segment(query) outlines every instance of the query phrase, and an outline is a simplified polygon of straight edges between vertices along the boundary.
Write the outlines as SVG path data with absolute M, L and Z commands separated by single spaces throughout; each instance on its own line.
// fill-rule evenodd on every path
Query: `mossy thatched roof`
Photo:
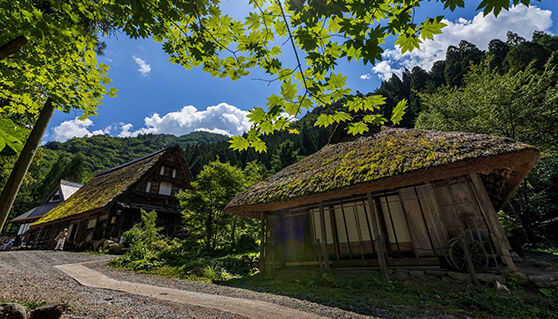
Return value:
M 512 152 L 528 151 L 532 159 L 538 157 L 538 151 L 531 146 L 505 138 L 479 134 L 431 131 L 415 129 L 384 128 L 379 132 L 370 136 L 363 136 L 349 141 L 328 145 L 317 152 L 284 169 L 262 182 L 253 186 L 237 196 L 226 206 L 229 212 L 242 215 L 243 212 L 271 210 L 269 203 L 283 202 L 315 194 L 321 194 L 349 187 L 356 187 L 364 183 L 381 183 L 388 179 L 411 173 L 447 166 L 454 163 L 467 162 L 481 158 L 492 158 Z M 430 176 L 431 180 L 441 179 L 441 176 Z M 474 170 L 474 163 L 471 163 L 470 171 Z M 527 171 L 533 166 L 533 162 Z M 352 193 L 358 193 L 358 189 Z
M 69 198 L 53 209 L 32 225 L 38 225 L 73 216 L 104 207 L 111 203 L 116 197 L 122 194 L 140 179 L 149 169 L 153 167 L 169 148 L 150 154 L 114 168 L 103 171 L 98 174 Z

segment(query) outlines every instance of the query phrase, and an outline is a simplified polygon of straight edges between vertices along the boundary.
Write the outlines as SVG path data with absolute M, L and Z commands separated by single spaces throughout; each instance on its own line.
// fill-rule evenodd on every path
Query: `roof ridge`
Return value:
M 132 164 L 136 163 L 161 153 L 165 152 L 170 149 L 178 146 L 178 144 L 174 144 L 170 146 L 158 151 L 145 155 L 141 157 L 115 167 L 110 168 L 100 172 L 93 177 L 97 177 L 108 173 L 113 172 L 128 166 Z
M 79 183 L 75 182 L 62 179 L 60 181 L 61 186 L 63 184 L 69 186 L 74 186 L 79 188 L 80 187 L 84 186 L 84 184 Z

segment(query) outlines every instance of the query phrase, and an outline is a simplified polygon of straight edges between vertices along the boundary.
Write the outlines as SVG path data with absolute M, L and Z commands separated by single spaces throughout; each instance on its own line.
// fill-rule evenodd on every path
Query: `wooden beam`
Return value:
M 478 202 L 482 214 L 490 228 L 490 233 L 496 249 L 503 261 L 511 272 L 516 272 L 517 269 L 510 255 L 509 251 L 511 247 L 510 246 L 504 231 L 498 219 L 497 214 L 491 202 L 488 194 L 478 174 L 470 174 L 471 184 L 474 194 Z
M 265 217 L 265 213 L 261 211 L 260 218 L 261 222 L 260 229 L 260 262 L 259 260 L 260 266 L 260 271 L 263 272 L 265 268 L 265 244 L 266 246 L 265 240 L 266 236 L 265 231 L 266 233 L 265 221 L 266 223 Z
M 323 251 L 322 249 L 325 268 L 327 270 L 329 270 L 330 266 L 328 249 L 327 244 L 327 236 L 325 218 L 325 213 L 324 209 L 323 202 L 320 202 L 319 205 L 320 220 L 321 226 L 321 232 L 323 241 L 322 246 L 323 244 Z
M 384 247 L 383 238 L 381 234 L 382 232 L 379 226 L 379 221 L 378 217 L 376 213 L 376 209 L 374 208 L 372 195 L 371 193 L 367 193 L 368 204 L 374 229 L 378 237 L 373 241 L 376 247 L 376 251 L 378 256 L 378 260 L 380 267 L 382 270 L 386 279 L 389 280 L 389 275 Z

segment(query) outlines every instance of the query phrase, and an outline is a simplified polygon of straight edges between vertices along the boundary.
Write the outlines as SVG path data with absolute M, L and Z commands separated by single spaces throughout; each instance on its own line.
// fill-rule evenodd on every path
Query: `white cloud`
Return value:
M 128 137 L 132 136 L 133 132 L 129 131 L 132 129 L 133 125 L 129 123 L 128 124 L 120 123 L 121 125 L 121 131 L 118 136 L 119 137 Z M 137 136 L 137 135 L 138 134 L 134 135 Z
M 156 134 L 162 133 L 180 136 L 195 131 L 205 131 L 228 135 L 236 135 L 244 133 L 251 127 L 247 117 L 248 112 L 241 110 L 234 106 L 224 103 L 214 106 L 210 106 L 204 111 L 199 111 L 195 106 L 185 106 L 179 111 L 168 113 L 162 116 L 155 112 L 152 116 L 144 118 L 145 127 L 132 131 L 132 124 L 128 124 L 120 123 L 121 131 L 118 137 L 132 137 L 141 134 L 147 134 L 151 133 Z
M 94 124 L 90 119 L 80 120 L 76 117 L 74 120 L 66 121 L 57 126 L 53 129 L 54 133 L 53 139 L 57 141 L 64 142 L 75 137 L 80 137 L 96 135 L 101 135 L 105 133 L 101 130 L 96 130 L 91 132 L 87 129 Z
M 367 73 L 367 74 L 362 75 L 359 77 L 363 80 L 369 80 L 371 79 L 371 75 Z
M 476 45 L 480 50 L 486 50 L 490 41 L 495 38 L 506 41 L 508 30 L 516 33 L 525 38 L 530 40 L 534 31 L 548 31 L 552 25 L 551 11 L 541 9 L 535 6 L 527 7 L 521 4 L 507 11 L 502 11 L 496 19 L 492 14 L 483 17 L 482 13 L 477 14 L 472 20 L 461 18 L 454 22 L 443 20 L 447 25 L 443 30 L 442 34 L 435 36 L 433 40 L 425 40 L 421 48 L 402 54 L 398 48 L 386 50 L 383 55 L 383 60 L 371 69 L 383 80 L 389 79 L 393 73 L 400 75 L 405 68 L 410 70 L 415 66 L 419 66 L 428 71 L 430 70 L 434 62 L 445 59 L 445 54 L 448 46 L 452 45 L 457 46 L 462 39 Z
M 151 70 L 151 66 L 144 60 L 138 57 L 134 56 L 133 57 L 134 61 L 136 62 L 139 67 L 138 71 L 140 72 L 143 77 L 147 77 L 149 74 Z

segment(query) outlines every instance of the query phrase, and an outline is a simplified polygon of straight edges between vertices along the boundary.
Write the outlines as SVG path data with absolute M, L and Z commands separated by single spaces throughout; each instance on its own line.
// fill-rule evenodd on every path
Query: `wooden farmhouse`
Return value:
M 96 240 L 103 239 L 119 239 L 122 234 L 141 221 L 140 209 L 157 212 L 157 225 L 163 228 L 163 233 L 169 235 L 182 231 L 181 220 L 181 210 L 178 200 L 175 195 L 182 190 L 191 188 L 192 176 L 179 147 L 175 145 L 124 164 L 101 172 L 69 198 L 33 224 L 29 231 L 30 235 L 28 244 L 37 249 L 52 248 L 55 244 L 54 239 L 61 230 L 68 227 L 68 234 L 65 247 L 83 247 Z
M 386 270 L 390 267 L 443 267 L 467 270 L 467 260 L 473 260 L 476 270 L 488 267 L 507 267 L 514 272 L 515 266 L 510 256 L 510 246 L 496 213 L 512 195 L 522 180 L 536 163 L 539 153 L 535 148 L 509 139 L 479 134 L 441 132 L 412 129 L 382 128 L 378 133 L 329 144 L 319 151 L 286 168 L 264 181 L 242 192 L 228 204 L 227 211 L 236 215 L 262 219 L 261 266 L 268 270 L 295 267 L 335 268 L 380 267 Z M 466 258 L 465 248 L 472 258 Z
M 40 205 L 12 219 L 12 223 L 19 224 L 20 226 L 17 233 L 19 239 L 30 228 L 31 224 L 37 221 L 44 215 L 74 194 L 77 190 L 83 186 L 82 184 L 64 180 L 60 180 L 58 184 L 50 193 Z

